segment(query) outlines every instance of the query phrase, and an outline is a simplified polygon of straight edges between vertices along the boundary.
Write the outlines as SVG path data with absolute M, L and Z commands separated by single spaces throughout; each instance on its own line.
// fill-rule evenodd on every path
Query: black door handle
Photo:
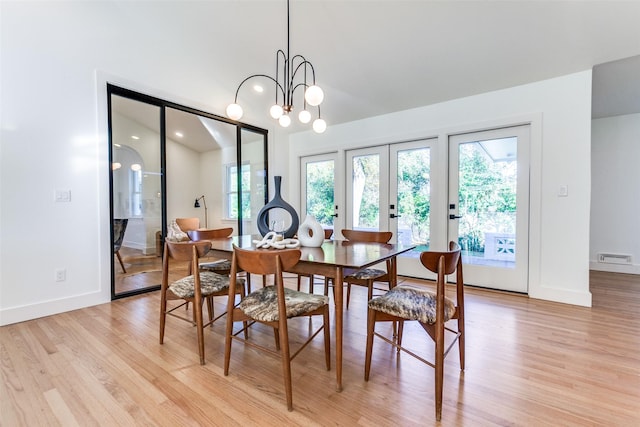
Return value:
M 449 219 L 457 219 L 462 218 L 462 216 L 454 215 L 455 214 L 450 214 L 449 217 Z
M 337 218 L 338 217 L 338 213 L 336 213 L 330 216 L 335 217 Z
M 398 218 L 402 216 L 400 215 L 396 215 L 392 213 L 390 214 L 390 218 Z

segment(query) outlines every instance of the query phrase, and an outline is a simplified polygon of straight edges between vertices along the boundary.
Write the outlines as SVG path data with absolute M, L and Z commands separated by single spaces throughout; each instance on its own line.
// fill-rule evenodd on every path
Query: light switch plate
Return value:
M 66 190 L 56 189 L 55 192 L 54 197 L 54 201 L 57 202 L 70 202 L 71 200 L 71 192 L 70 190 Z

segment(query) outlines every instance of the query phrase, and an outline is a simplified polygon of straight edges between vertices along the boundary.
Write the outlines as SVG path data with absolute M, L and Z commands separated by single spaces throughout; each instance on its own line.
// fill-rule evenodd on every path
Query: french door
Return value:
M 449 136 L 449 161 L 448 240 L 457 241 L 462 249 L 465 283 L 497 289 L 527 293 L 528 284 L 529 164 L 529 126 L 519 126 L 488 131 Z
M 305 157 L 301 158 L 301 198 L 302 204 L 301 221 L 304 221 L 305 214 L 314 216 L 318 222 L 322 224 L 324 228 L 334 228 L 340 220 L 339 215 L 339 206 L 337 201 L 341 196 L 336 189 L 337 157 L 336 153 L 325 154 Z
M 347 203 L 346 226 L 350 228 L 368 230 L 387 230 L 393 233 L 393 242 L 401 242 L 407 245 L 418 245 L 422 251 L 429 247 L 431 235 L 431 183 L 432 155 L 434 140 L 413 141 L 348 151 L 346 155 L 347 187 L 346 197 Z

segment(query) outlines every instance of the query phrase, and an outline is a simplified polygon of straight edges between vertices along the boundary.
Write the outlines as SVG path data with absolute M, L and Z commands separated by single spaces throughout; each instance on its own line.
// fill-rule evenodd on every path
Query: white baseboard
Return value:
M 640 275 L 640 265 L 636 264 L 613 264 L 597 262 L 592 260 L 590 263 L 590 270 L 631 274 Z
M 0 326 L 2 326 L 25 321 L 87 307 L 104 303 L 110 302 L 110 296 L 99 291 L 86 294 L 54 300 L 45 301 L 34 304 L 17 307 L 7 308 L 0 310 Z

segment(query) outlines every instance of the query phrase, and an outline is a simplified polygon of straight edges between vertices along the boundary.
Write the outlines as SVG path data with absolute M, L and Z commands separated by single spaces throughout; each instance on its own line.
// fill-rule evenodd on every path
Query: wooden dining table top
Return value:
M 306 263 L 323 264 L 334 267 L 338 265 L 344 268 L 364 268 L 381 262 L 413 249 L 416 245 L 389 244 L 368 242 L 364 243 L 344 240 L 325 240 L 321 247 L 297 247 L 301 252 L 300 262 Z M 254 240 L 262 240 L 259 235 L 245 235 L 210 240 L 212 245 L 211 251 L 222 253 L 232 253 L 234 246 L 244 249 L 267 250 L 274 251 L 278 249 L 256 249 Z

